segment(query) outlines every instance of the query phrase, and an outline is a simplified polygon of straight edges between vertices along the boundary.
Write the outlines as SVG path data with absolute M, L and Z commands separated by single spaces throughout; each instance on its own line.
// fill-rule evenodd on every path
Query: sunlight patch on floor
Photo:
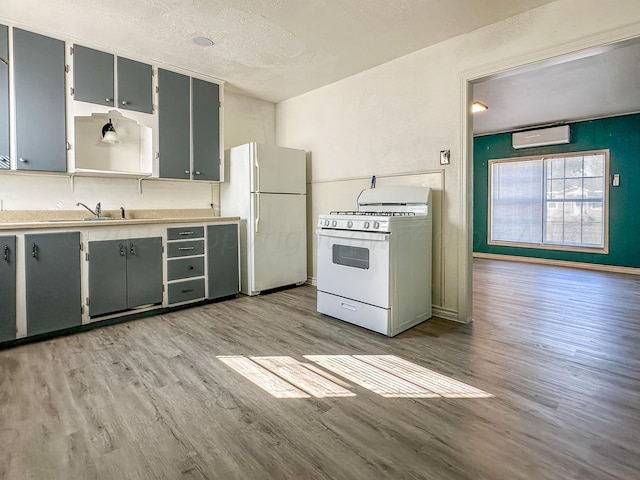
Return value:
M 352 397 L 357 395 L 349 389 L 355 388 L 350 382 L 386 398 L 489 398 L 493 395 L 459 381 L 425 368 L 393 355 L 303 355 L 310 363 L 301 362 L 290 356 L 239 356 L 217 356 L 218 359 L 276 398 L 301 398 Z

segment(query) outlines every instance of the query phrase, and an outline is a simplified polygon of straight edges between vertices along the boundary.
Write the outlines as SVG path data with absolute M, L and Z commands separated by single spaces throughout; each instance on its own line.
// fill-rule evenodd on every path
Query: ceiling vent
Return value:
M 569 125 L 555 127 L 535 130 L 512 133 L 512 143 L 514 149 L 518 149 L 570 143 L 570 130 Z

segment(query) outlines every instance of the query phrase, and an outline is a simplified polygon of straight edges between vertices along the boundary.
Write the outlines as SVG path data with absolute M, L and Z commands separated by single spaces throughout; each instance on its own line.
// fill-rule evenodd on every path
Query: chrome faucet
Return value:
M 98 202 L 95 208 L 95 211 L 90 208 L 86 205 L 83 203 L 79 202 L 78 201 L 77 206 L 81 206 L 83 207 L 90 212 L 97 218 L 101 218 L 102 213 L 101 208 L 101 204 L 102 203 Z

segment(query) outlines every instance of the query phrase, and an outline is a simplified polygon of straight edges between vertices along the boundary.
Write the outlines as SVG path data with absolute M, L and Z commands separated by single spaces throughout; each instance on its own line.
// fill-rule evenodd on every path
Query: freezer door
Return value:
M 251 192 L 262 193 L 275 193 L 306 194 L 306 156 L 304 150 L 293 149 L 253 143 L 251 178 Z
M 248 285 L 242 285 L 243 293 L 252 295 L 265 290 L 293 284 L 305 282 L 307 278 L 306 237 L 306 195 L 268 194 L 252 194 L 252 216 L 248 226 Z

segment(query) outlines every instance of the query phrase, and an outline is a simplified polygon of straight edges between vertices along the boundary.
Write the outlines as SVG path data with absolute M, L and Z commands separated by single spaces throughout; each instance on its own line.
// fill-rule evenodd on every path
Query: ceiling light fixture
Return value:
M 486 105 L 480 102 L 473 102 L 471 108 L 472 113 L 475 113 L 487 110 L 488 108 Z
M 192 39 L 193 43 L 200 46 L 205 47 L 209 47 L 215 44 L 214 43 L 210 38 L 199 36 Z
M 117 143 L 119 140 L 118 135 L 112 123 L 111 118 L 102 128 L 102 141 L 106 143 Z

